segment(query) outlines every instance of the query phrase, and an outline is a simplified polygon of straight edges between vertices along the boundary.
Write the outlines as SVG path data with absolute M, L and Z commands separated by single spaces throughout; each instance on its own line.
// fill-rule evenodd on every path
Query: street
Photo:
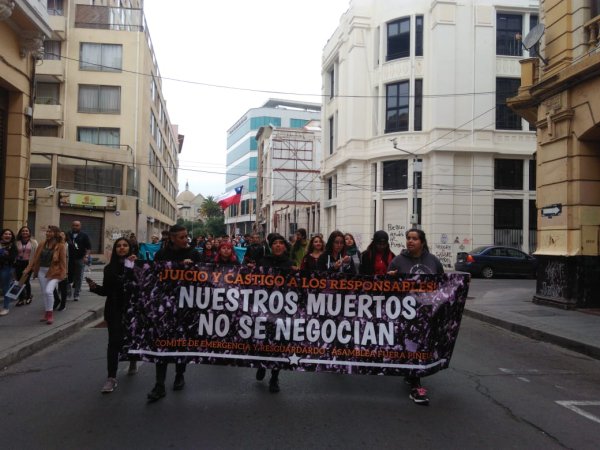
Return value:
M 71 337 L 9 368 L 1 374 L 0 391 L 3 421 L 0 445 L 2 449 L 45 448 L 261 448 L 530 448 L 557 448 L 594 449 L 599 447 L 598 431 L 600 424 L 600 361 L 548 344 L 523 337 L 464 316 L 450 368 L 425 379 L 431 400 L 429 407 L 415 405 L 408 397 L 408 389 L 401 378 L 317 373 L 281 372 L 281 393 L 269 394 L 267 382 L 256 382 L 253 369 L 188 365 L 185 391 L 172 392 L 174 367 L 169 368 L 167 397 L 154 404 L 146 404 L 146 394 L 154 384 L 154 365 L 143 362 L 137 375 L 126 376 L 127 363 L 121 363 L 116 392 L 106 395 L 99 394 L 105 375 L 106 328 L 88 327 Z M 477 282 L 472 293 L 482 296 L 486 286 L 497 288 L 498 282 L 486 285 Z

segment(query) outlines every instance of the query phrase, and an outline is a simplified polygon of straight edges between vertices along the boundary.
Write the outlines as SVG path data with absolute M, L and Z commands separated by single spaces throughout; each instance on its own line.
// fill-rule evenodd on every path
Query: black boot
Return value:
M 271 373 L 271 377 L 269 383 L 269 391 L 272 393 L 278 393 L 280 390 L 279 383 L 278 379 L 279 371 L 278 369 L 272 369 Z

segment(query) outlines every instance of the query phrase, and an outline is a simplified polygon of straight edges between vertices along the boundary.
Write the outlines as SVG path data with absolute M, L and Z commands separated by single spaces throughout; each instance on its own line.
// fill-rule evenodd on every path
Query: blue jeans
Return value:
M 11 299 L 5 296 L 7 292 L 13 279 L 13 272 L 12 267 L 8 266 L 0 267 L 0 290 L 1 288 L 3 293 L 4 299 L 4 308 L 8 310 L 9 304 Z

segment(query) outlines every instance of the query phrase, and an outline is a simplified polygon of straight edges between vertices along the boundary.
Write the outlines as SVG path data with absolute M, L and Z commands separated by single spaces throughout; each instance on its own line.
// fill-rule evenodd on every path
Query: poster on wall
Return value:
M 405 233 L 409 227 L 407 215 L 407 199 L 390 199 L 383 201 L 383 230 L 387 232 L 389 236 L 390 249 L 397 255 L 405 248 Z

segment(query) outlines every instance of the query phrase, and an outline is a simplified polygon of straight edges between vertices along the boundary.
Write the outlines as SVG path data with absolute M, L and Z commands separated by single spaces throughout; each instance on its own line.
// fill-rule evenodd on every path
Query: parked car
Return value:
M 458 252 L 454 270 L 468 272 L 475 276 L 481 276 L 485 278 L 492 278 L 497 275 L 524 276 L 535 278 L 538 263 L 535 257 L 514 248 L 490 245 L 476 248 L 469 252 Z

